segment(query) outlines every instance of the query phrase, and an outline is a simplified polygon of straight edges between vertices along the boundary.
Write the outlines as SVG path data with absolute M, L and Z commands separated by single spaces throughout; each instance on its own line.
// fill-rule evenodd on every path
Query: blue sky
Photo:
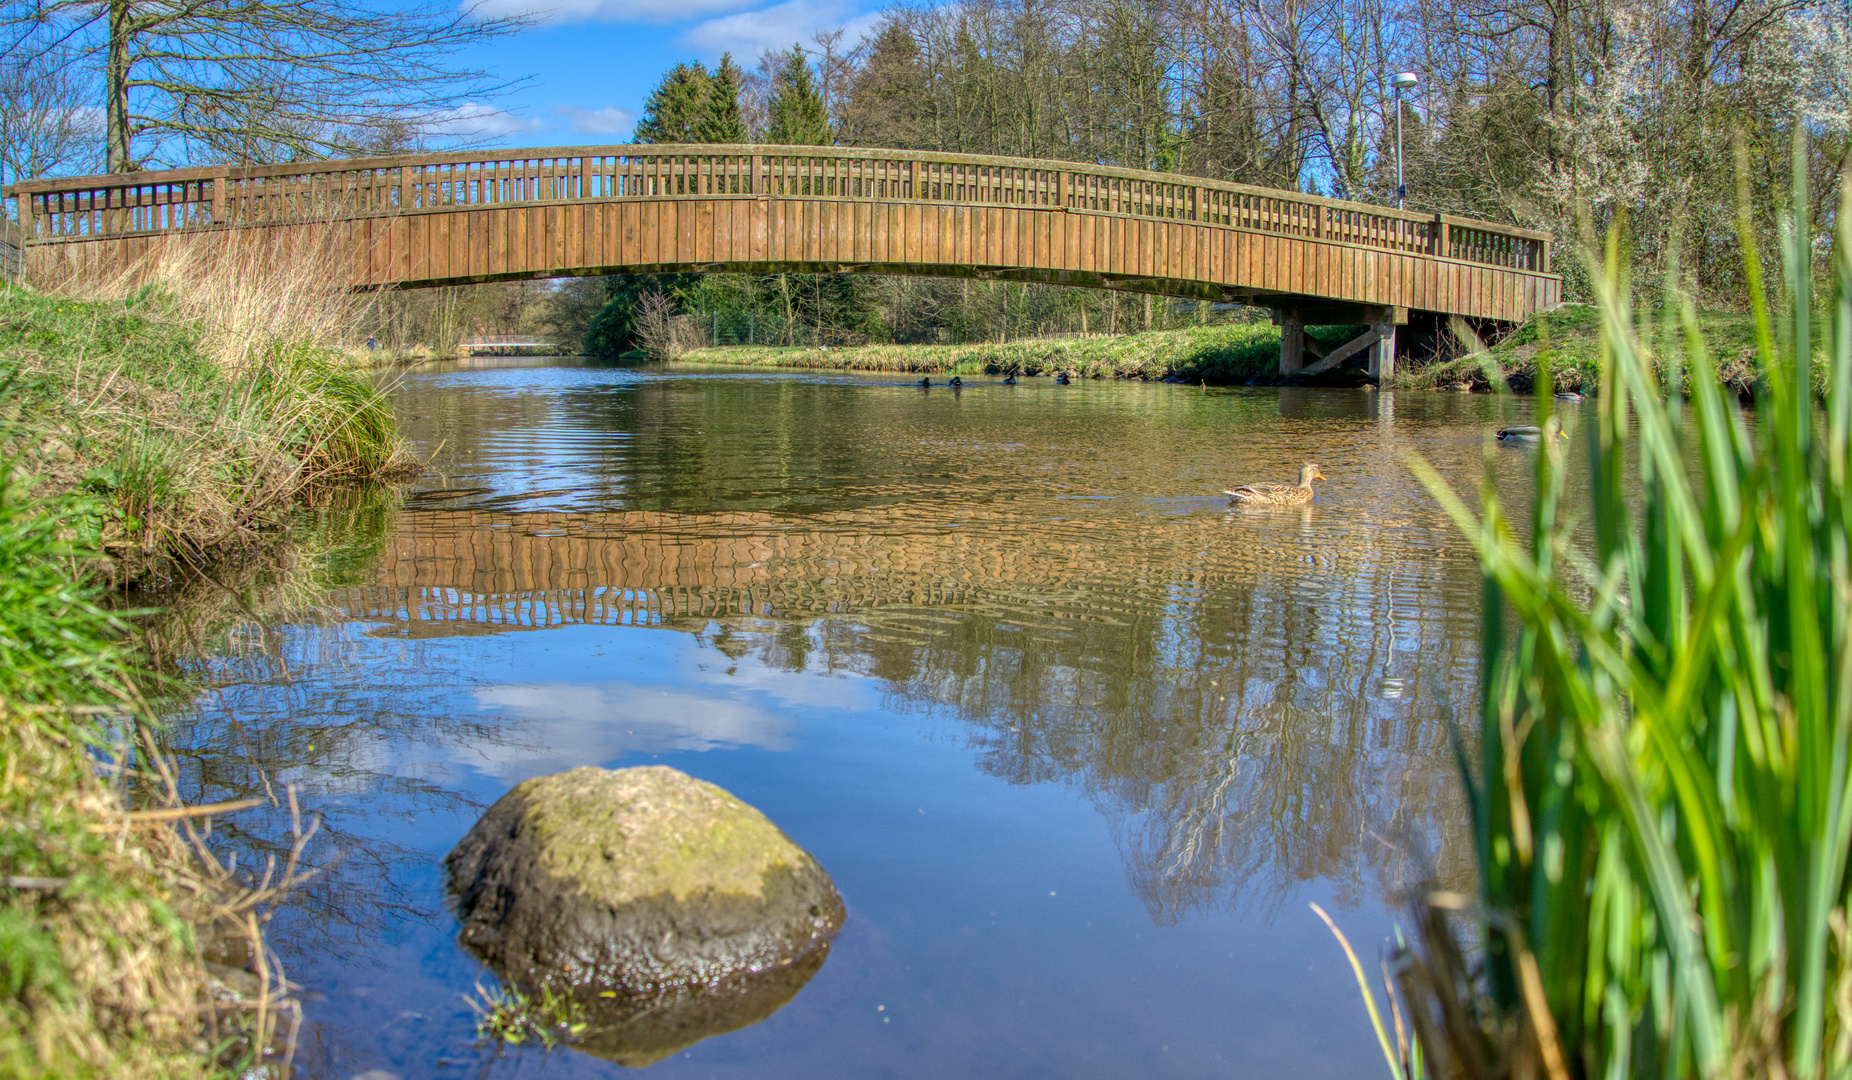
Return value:
M 476 103 L 454 125 L 458 132 L 474 132 L 492 148 L 619 143 L 628 141 L 645 97 L 667 67 L 692 58 L 711 64 L 729 49 L 743 68 L 754 68 L 761 51 L 809 42 L 813 31 L 847 25 L 851 42 L 874 21 L 877 0 L 486 0 L 480 8 L 495 15 L 538 10 L 541 22 L 532 29 L 459 54 L 458 61 L 508 79 L 529 78 L 528 84 L 507 96 Z

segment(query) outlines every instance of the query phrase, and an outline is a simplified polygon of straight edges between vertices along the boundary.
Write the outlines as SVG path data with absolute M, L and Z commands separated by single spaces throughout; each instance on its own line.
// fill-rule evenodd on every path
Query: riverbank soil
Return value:
M 980 374 L 1034 376 L 1065 372 L 1077 377 L 1183 381 L 1228 384 L 1279 379 L 1280 329 L 1268 322 L 1242 323 L 1110 336 L 1030 339 L 1013 342 L 958 345 L 874 345 L 836 348 L 727 346 L 694 351 L 677 359 L 689 362 L 757 366 L 956 375 Z M 1320 327 L 1308 331 L 1327 346 L 1346 342 L 1358 332 L 1355 327 Z
M 156 579 L 175 563 L 200 564 L 251 541 L 307 490 L 328 481 L 389 476 L 408 465 L 389 407 L 365 375 L 315 339 L 243 338 L 234 354 L 215 348 L 213 329 L 157 288 L 116 300 L 78 300 L 0 287 L 0 655 L 0 1077 L 152 1077 L 222 1075 L 260 1062 L 276 1031 L 278 982 L 265 957 L 260 914 L 294 870 L 252 887 L 214 860 L 196 830 L 206 819 L 180 812 L 160 760 L 148 755 L 137 734 L 147 676 L 133 626 L 99 606 L 101 590 Z M 130 812 L 130 793 L 168 810 Z

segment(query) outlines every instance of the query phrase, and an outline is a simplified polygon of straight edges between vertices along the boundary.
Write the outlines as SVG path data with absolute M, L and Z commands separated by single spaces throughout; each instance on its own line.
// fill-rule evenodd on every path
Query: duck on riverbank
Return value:
M 1223 492 L 1230 497 L 1231 504 L 1250 505 L 1299 505 L 1311 501 L 1314 496 L 1312 484 L 1314 480 L 1322 480 L 1326 478 L 1315 463 L 1302 464 L 1299 483 L 1295 485 L 1271 483 L 1258 483 L 1238 486 Z

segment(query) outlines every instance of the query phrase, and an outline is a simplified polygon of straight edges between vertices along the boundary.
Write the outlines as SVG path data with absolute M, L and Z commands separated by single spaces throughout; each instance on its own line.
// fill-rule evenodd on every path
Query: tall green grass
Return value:
M 1616 243 L 1592 262 L 1601 320 L 1601 391 L 1592 423 L 1538 450 L 1528 536 L 1487 480 L 1476 512 L 1425 464 L 1416 469 L 1477 549 L 1484 570 L 1483 691 L 1476 765 L 1462 752 L 1480 869 L 1480 896 L 1423 896 L 1412 913 L 1417 937 L 1393 956 L 1392 971 L 1418 1056 L 1378 1025 L 1395 1072 L 1451 1077 L 1852 1077 L 1852 967 L 1849 962 L 1847 850 L 1852 840 L 1852 271 L 1852 222 L 1843 213 L 1830 268 L 1823 411 L 1815 406 L 1811 239 L 1797 227 L 1784 242 L 1782 303 L 1770 312 L 1753 248 L 1749 264 L 1758 361 L 1764 374 L 1751 424 L 1723 391 L 1691 305 L 1671 304 L 1682 349 L 1671 369 L 1690 399 L 1661 384 L 1640 340 Z M 1792 206 L 1808 206 L 1805 171 L 1795 169 Z M 1569 454 L 1586 457 L 1581 483 L 1570 486 Z M 1538 422 L 1555 423 L 1542 396 Z

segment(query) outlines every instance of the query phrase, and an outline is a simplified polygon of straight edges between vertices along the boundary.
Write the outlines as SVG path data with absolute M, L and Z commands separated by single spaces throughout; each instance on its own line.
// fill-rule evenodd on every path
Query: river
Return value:
M 418 369 L 392 391 L 407 435 L 431 468 L 406 491 L 337 496 L 304 513 L 288 553 L 247 573 L 213 615 L 174 615 L 162 639 L 202 692 L 167 720 L 190 797 L 208 801 L 294 786 L 305 812 L 323 822 L 308 855 L 326 868 L 276 919 L 271 936 L 306 1005 L 299 1062 L 311 1077 L 615 1076 L 628 1070 L 572 1050 L 478 1048 L 469 997 L 493 981 L 456 941 L 440 860 L 486 806 L 520 779 L 582 765 L 668 764 L 727 788 L 763 811 L 834 875 L 849 918 L 820 972 L 764 1022 L 692 1043 L 647 1070 L 663 1077 L 1374 1078 L 1387 1074 L 1343 953 L 1307 904 L 1329 908 L 1374 970 L 1406 887 L 1425 879 L 1470 888 L 1471 857 L 1446 720 L 1474 716 L 1479 590 L 1475 560 L 1407 468 L 1421 454 L 1465 491 L 1482 475 L 1485 434 L 1523 408 L 1481 396 L 1318 389 L 1251 390 L 1038 379 L 921 390 L 908 377 L 507 359 Z M 1309 508 L 1230 510 L 1220 489 L 1240 481 L 1291 480 L 1309 459 L 1329 477 Z M 288 845 L 289 815 L 259 810 L 222 821 L 214 837 L 248 866 Z M 1500 447 L 1492 460 L 1507 493 L 1523 492 L 1529 455 Z

